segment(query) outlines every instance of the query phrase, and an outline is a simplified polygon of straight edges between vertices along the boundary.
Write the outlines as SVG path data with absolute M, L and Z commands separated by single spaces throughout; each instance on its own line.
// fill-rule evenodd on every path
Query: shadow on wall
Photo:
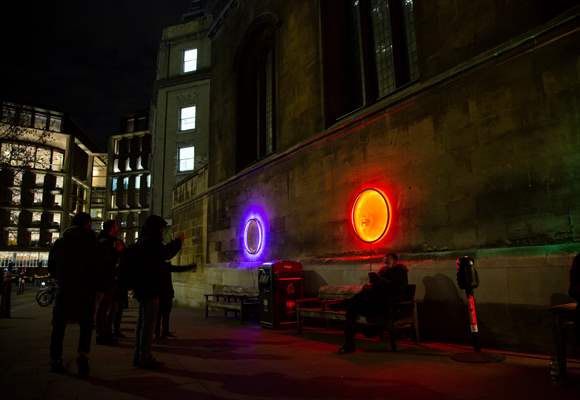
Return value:
M 304 271 L 305 297 L 316 297 L 318 293 L 318 289 L 322 286 L 328 284 L 325 278 L 321 276 L 318 272 L 306 270 Z
M 434 275 L 423 278 L 423 283 L 425 287 L 425 295 L 423 299 L 418 299 L 418 314 L 421 337 L 426 340 L 447 341 L 464 343 L 468 341 L 467 330 L 468 323 L 466 311 L 466 305 L 455 284 L 448 276 L 441 274 Z

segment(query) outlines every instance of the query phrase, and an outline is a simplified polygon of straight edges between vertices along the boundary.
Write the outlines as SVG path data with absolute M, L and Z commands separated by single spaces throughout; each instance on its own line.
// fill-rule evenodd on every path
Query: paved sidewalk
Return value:
M 49 340 L 51 308 L 42 309 L 34 303 L 33 293 L 30 289 L 25 295 L 14 298 L 13 319 L 0 319 L 0 394 L 2 399 L 165 399 L 405 399 L 473 399 L 580 399 L 580 364 L 570 364 L 570 381 L 565 387 L 551 385 L 547 358 L 512 354 L 503 363 L 482 365 L 456 363 L 449 359 L 448 354 L 465 349 L 439 344 L 422 344 L 417 346 L 403 340 L 399 353 L 391 353 L 373 341 L 365 341 L 358 352 L 352 355 L 340 356 L 334 353 L 341 339 L 339 331 L 309 330 L 302 336 L 296 336 L 293 331 L 271 331 L 252 325 L 241 326 L 238 321 L 215 317 L 204 321 L 199 310 L 177 309 L 173 315 L 173 323 L 178 339 L 156 343 L 155 349 L 160 360 L 166 362 L 167 367 L 158 371 L 142 371 L 131 366 L 136 309 L 131 309 L 126 315 L 123 327 L 124 333 L 130 336 L 115 347 L 93 345 L 91 357 L 91 377 L 86 380 L 77 379 L 74 360 L 78 328 L 72 325 L 67 329 L 65 345 L 65 361 L 70 372 L 67 376 L 50 373 L 47 363 L 47 345 Z

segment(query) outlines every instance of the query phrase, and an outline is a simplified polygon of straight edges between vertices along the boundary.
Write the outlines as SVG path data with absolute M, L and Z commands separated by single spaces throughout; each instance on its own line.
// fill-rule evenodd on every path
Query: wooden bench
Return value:
M 351 297 L 357 293 L 362 289 L 363 285 L 340 285 L 334 286 L 328 285 L 319 287 L 318 297 L 298 300 L 296 308 L 298 333 L 302 332 L 305 318 L 322 319 L 326 321 L 346 321 L 346 310 L 336 309 L 336 305 L 346 299 Z M 411 331 L 411 336 L 416 343 L 419 341 L 419 337 L 416 302 L 414 297 L 416 288 L 416 285 L 408 285 L 405 290 L 401 302 L 395 303 L 393 312 L 394 318 L 373 318 L 370 322 L 363 316 L 359 317 L 357 323 L 363 325 L 371 325 L 378 328 L 379 337 L 381 341 L 384 339 L 384 331 L 388 332 L 392 351 L 397 351 L 396 335 L 396 331 L 407 329 Z
M 240 321 L 243 324 L 248 313 L 257 313 L 259 306 L 259 301 L 257 289 L 252 288 L 226 285 L 213 285 L 213 293 L 209 294 L 205 294 L 205 318 L 209 318 L 209 309 L 220 309 L 224 310 L 224 315 L 227 316 L 228 312 L 233 312 L 237 315 L 239 315 Z
M 568 303 L 550 307 L 549 310 L 552 315 L 552 326 L 554 345 L 553 363 L 552 363 L 550 372 L 554 381 L 564 382 L 567 376 L 567 331 L 574 328 L 574 319 L 577 306 L 578 307 L 577 303 Z

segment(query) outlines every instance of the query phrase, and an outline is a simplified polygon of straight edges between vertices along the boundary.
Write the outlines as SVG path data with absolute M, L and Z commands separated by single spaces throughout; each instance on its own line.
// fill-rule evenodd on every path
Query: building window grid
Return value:
M 405 29 L 408 58 L 409 58 L 409 69 L 411 81 L 418 79 L 419 75 L 418 64 L 418 59 L 415 28 L 414 5 L 414 0 L 403 0 L 403 11 L 405 22 Z
M 43 190 L 41 189 L 34 189 L 33 194 L 33 202 L 36 204 L 41 204 L 43 201 Z
M 11 210 L 10 213 L 10 224 L 13 225 L 18 225 L 19 221 L 20 211 L 18 210 Z
M 15 205 L 16 205 L 20 204 L 21 192 L 19 188 L 13 188 L 11 191 L 11 203 Z
M 32 221 L 33 223 L 37 223 L 41 222 L 42 216 L 42 212 L 40 212 L 34 211 L 36 212 L 32 212 Z
M 187 106 L 189 107 L 184 107 L 180 109 L 180 131 L 186 131 L 195 129 L 196 125 L 196 106 Z
M 38 185 L 42 185 L 44 184 L 45 174 L 40 173 L 36 173 L 35 176 L 35 184 Z
M 10 246 L 14 246 L 18 245 L 18 231 L 16 230 L 8 230 L 7 245 Z
M 371 0 L 371 17 L 374 40 L 374 53 L 376 65 L 378 89 L 378 96 L 382 97 L 392 92 L 396 89 L 396 83 L 395 70 L 393 56 L 393 46 L 391 28 L 391 17 L 388 2 L 384 0 Z

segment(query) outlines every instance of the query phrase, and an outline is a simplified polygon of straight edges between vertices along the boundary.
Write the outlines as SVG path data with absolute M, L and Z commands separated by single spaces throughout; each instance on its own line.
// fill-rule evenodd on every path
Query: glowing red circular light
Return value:
M 366 189 L 360 193 L 355 200 L 352 210 L 352 224 L 356 234 L 363 242 L 372 243 L 378 241 L 386 234 L 389 228 L 391 219 L 391 208 L 387 197 L 381 192 L 375 189 Z

